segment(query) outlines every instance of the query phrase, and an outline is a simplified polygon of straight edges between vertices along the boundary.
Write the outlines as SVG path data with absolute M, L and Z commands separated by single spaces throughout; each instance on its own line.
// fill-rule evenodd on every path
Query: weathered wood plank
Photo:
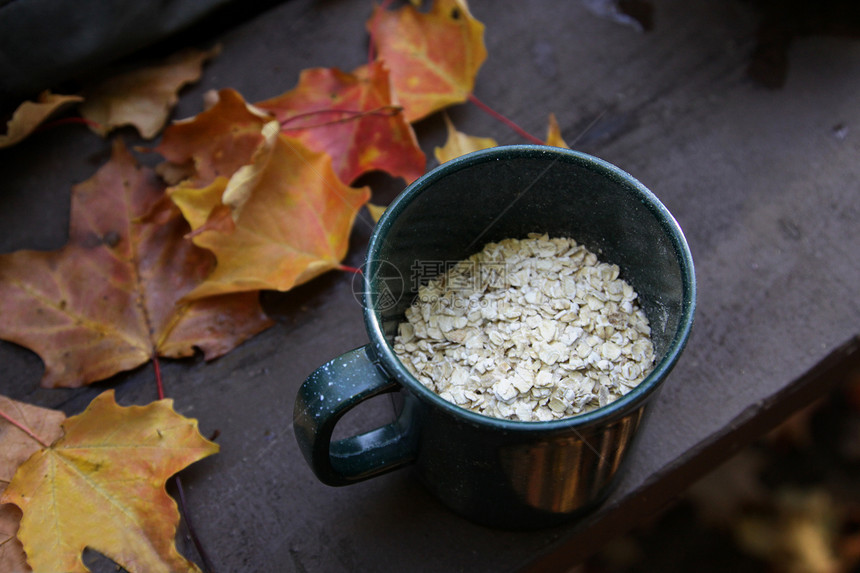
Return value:
M 743 2 L 656 1 L 655 30 L 644 34 L 594 16 L 578 2 L 472 0 L 472 12 L 487 25 L 488 60 L 478 79 L 477 96 L 541 136 L 550 112 L 556 113 L 568 141 L 633 173 L 664 201 L 686 231 L 697 267 L 700 299 L 697 320 L 687 351 L 657 400 L 617 491 L 591 519 L 584 534 L 576 524 L 540 532 L 500 532 L 473 525 L 447 512 L 404 471 L 336 490 L 318 483 L 300 456 L 290 427 L 293 398 L 304 377 L 324 361 L 366 341 L 359 308 L 350 291 L 351 276 L 331 274 L 288 294 L 263 297 L 278 325 L 210 365 L 194 360 L 164 364 L 167 389 L 182 413 L 199 418 L 204 435 L 220 430 L 221 453 L 192 467 L 183 475 L 197 530 L 219 571 L 505 571 L 523 567 L 545 551 L 551 554 L 539 564 L 561 566 L 614 532 L 666 503 L 677 491 L 816 390 L 816 365 L 860 331 L 860 224 L 860 131 L 860 44 L 844 40 L 807 39 L 794 44 L 787 85 L 780 91 L 766 91 L 745 79 L 744 72 L 753 43 L 756 17 Z M 199 112 L 204 90 L 233 86 L 253 102 L 292 88 L 301 69 L 313 66 L 356 67 L 364 62 L 368 3 L 356 0 L 292 0 L 221 36 L 224 52 L 208 67 L 201 84 L 183 94 L 177 118 Z M 0 250 L 59 247 L 65 241 L 69 186 L 85 179 L 108 157 L 108 145 L 85 131 L 58 128 L 0 154 L 5 181 L 0 197 Z M 27 351 L 2 342 L 0 390 L 14 398 L 78 413 L 98 391 L 116 386 L 121 403 L 150 402 L 156 395 L 149 366 L 81 391 L 39 390 L 40 360 Z M 507 143 L 520 142 L 515 135 L 473 106 L 457 106 L 450 115 L 461 130 Z M 445 138 L 441 121 L 432 119 L 419 124 L 419 137 L 428 153 Z M 358 223 L 348 264 L 360 265 L 370 226 L 367 216 Z M 390 407 L 384 400 L 366 408 L 370 420 L 383 419 Z M 398 185 L 384 180 L 374 200 L 385 203 Z M 857 355 L 842 347 L 846 360 Z M 348 423 L 368 424 L 358 416 Z

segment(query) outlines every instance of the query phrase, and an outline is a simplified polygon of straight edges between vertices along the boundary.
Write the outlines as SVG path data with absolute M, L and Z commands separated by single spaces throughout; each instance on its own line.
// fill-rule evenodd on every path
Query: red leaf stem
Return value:
M 196 532 L 189 513 L 187 507 L 184 489 L 179 475 L 176 475 L 174 479 L 177 490 L 181 512 L 185 522 L 188 533 L 203 563 L 203 568 L 206 573 L 215 573 L 215 569 Z
M 289 130 L 308 129 L 343 123 L 368 116 L 378 116 L 389 117 L 402 112 L 402 107 L 395 105 L 388 105 L 369 110 L 350 110 L 332 109 L 311 111 L 295 115 L 285 119 L 280 122 L 282 130 Z M 288 124 L 297 120 L 324 114 L 341 114 L 347 116 L 314 124 L 306 125 L 295 127 L 289 127 Z
M 68 117 L 62 118 L 47 122 L 37 127 L 33 132 L 39 132 L 49 130 L 63 125 L 74 124 L 79 124 L 86 125 L 95 129 L 101 129 L 101 124 L 89 119 L 77 116 Z
M 158 359 L 157 354 L 154 353 L 152 358 L 156 380 L 158 399 L 161 400 L 165 398 L 165 394 L 164 390 L 162 374 L 161 373 L 160 364 Z
M 495 110 L 477 98 L 474 94 L 470 94 L 469 99 L 471 102 L 495 119 L 501 122 L 512 129 L 529 142 L 540 145 L 544 145 L 544 142 L 530 134 L 514 122 L 505 116 Z
M 49 448 L 50 444 L 46 443 L 43 439 L 36 435 L 34 431 L 22 423 L 17 421 L 1 410 L 0 411 L 0 416 L 8 422 L 26 434 L 45 448 Z

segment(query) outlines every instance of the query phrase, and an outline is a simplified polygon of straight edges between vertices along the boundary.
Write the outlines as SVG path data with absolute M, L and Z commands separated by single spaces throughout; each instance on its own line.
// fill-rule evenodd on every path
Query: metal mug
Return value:
M 302 384 L 295 403 L 294 430 L 303 455 L 319 479 L 329 485 L 347 485 L 412 463 L 425 486 L 454 511 L 476 522 L 503 528 L 533 528 L 554 525 L 591 509 L 608 495 L 630 448 L 646 406 L 678 360 L 692 327 L 696 296 L 693 261 L 681 228 L 653 193 L 624 171 L 598 158 L 562 148 L 518 144 L 475 152 L 442 164 L 412 183 L 391 203 L 378 222 L 369 242 L 363 279 L 365 324 L 370 342 L 321 366 Z M 480 250 L 485 243 L 535 232 L 571 238 L 621 268 L 621 275 L 639 294 L 640 304 L 650 322 L 656 359 L 653 371 L 632 391 L 610 404 L 583 414 L 553 421 L 529 422 L 492 418 L 453 405 L 422 385 L 400 362 L 391 347 L 399 325 L 419 286 L 406 278 L 420 261 L 459 261 Z M 332 441 L 333 429 L 342 415 L 365 399 L 390 391 L 400 391 L 403 406 L 393 422 L 364 434 Z

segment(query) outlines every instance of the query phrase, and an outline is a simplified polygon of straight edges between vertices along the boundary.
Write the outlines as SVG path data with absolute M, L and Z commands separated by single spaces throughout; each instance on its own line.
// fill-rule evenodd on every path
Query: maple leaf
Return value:
M 345 183 L 350 184 L 361 175 L 372 170 L 381 170 L 410 182 L 421 175 L 425 168 L 425 157 L 419 146 L 413 129 L 393 102 L 388 72 L 381 61 L 377 61 L 349 73 L 333 68 L 317 68 L 304 70 L 295 89 L 274 98 L 253 104 L 258 108 L 271 112 L 280 122 L 284 133 L 301 141 L 311 150 L 325 152 L 332 156 L 334 169 Z
M 367 25 L 371 39 L 379 55 L 388 66 L 397 100 L 403 107 L 407 121 L 414 122 L 450 105 L 466 101 L 473 89 L 476 76 L 487 55 L 483 39 L 484 26 L 470 14 L 466 0 L 436 0 L 429 12 L 420 12 L 412 4 L 395 11 L 389 11 L 377 5 Z
M 190 174 L 188 178 L 193 186 L 207 186 L 218 177 L 230 177 L 242 166 L 250 163 L 256 151 L 263 141 L 262 127 L 272 119 L 268 114 L 246 103 L 239 93 L 231 89 L 224 89 L 217 92 L 217 100 L 211 107 L 192 118 L 176 122 L 166 128 L 161 141 L 154 151 L 160 154 L 175 168 L 185 166 Z
M 216 55 L 221 49 L 217 46 L 210 50 L 187 49 L 171 56 L 162 63 L 128 71 L 95 83 L 84 90 L 85 100 L 80 107 L 81 115 L 97 124 L 94 130 L 102 136 L 118 127 L 132 124 L 145 139 L 153 138 L 161 131 L 178 99 L 177 93 L 184 86 L 200 79 L 204 62 Z
M 21 512 L 17 507 L 11 504 L 0 504 L 0 571 L 8 573 L 23 573 L 31 571 L 26 561 L 26 557 L 22 546 L 16 537 L 21 518 Z
M 436 147 L 434 150 L 435 157 L 440 164 L 450 160 L 474 151 L 494 147 L 498 145 L 494 139 L 472 136 L 462 133 L 456 129 L 446 113 L 444 116 L 448 134 L 446 142 L 442 147 Z
M 188 299 L 232 292 L 265 289 L 285 291 L 338 267 L 347 250 L 349 234 L 358 211 L 369 199 L 370 188 L 352 188 L 343 183 L 334 172 L 329 154 L 311 151 L 300 141 L 280 133 L 278 123 L 273 121 L 264 128 L 265 139 L 250 165 L 240 170 L 229 180 L 221 177 L 204 189 L 183 185 L 169 189 L 169 194 L 191 225 L 194 244 L 213 251 L 217 259 L 215 271 L 188 295 Z
M 27 101 L 22 103 L 16 110 L 7 124 L 6 134 L 0 135 L 0 148 L 10 147 L 25 139 L 43 122 L 62 108 L 74 103 L 83 101 L 83 97 L 71 95 L 59 95 L 45 91 L 40 94 L 36 102 Z
M 784 488 L 773 493 L 772 507 L 766 512 L 748 512 L 741 515 L 734 527 L 735 539 L 744 550 L 768 562 L 775 571 L 819 573 L 837 573 L 842 571 L 836 551 L 836 538 L 840 519 L 839 508 L 829 492 L 820 489 L 798 490 L 791 488 Z
M 374 222 L 378 222 L 384 212 L 387 208 L 387 206 L 373 204 L 371 203 L 367 203 L 366 206 L 371 217 Z
M 66 418 L 62 412 L 25 404 L 0 395 L 0 495 L 4 491 L 19 466 L 41 448 L 39 442 L 26 433 L 25 428 L 34 434 L 45 443 L 51 443 L 62 435 L 61 422 Z M 13 504 L 0 504 L 0 570 L 13 573 L 30 571 L 22 546 L 15 536 L 21 519 L 21 511 Z M 17 426 L 3 418 L 11 419 L 24 427 Z
M 175 502 L 166 492 L 165 483 L 168 478 L 190 464 L 218 451 L 218 446 L 199 435 L 196 420 L 177 415 L 169 398 L 143 406 L 121 407 L 116 403 L 112 389 L 96 397 L 82 414 L 68 418 L 62 425 L 66 433 L 49 448 L 41 449 L 20 466 L 0 498 L 0 502 L 16 504 L 23 512 L 18 535 L 34 571 L 88 572 L 81 558 L 84 548 L 89 547 L 107 556 L 130 572 L 164 572 L 199 571 L 197 567 L 177 552 L 174 541 L 180 514 Z
M 562 137 L 559 125 L 554 114 L 550 114 L 549 119 L 549 125 L 547 134 L 546 145 L 565 148 L 570 148 Z
M 91 179 L 73 188 L 69 243 L 60 250 L 51 252 L 23 251 L 0 255 L 0 337 L 36 351 L 46 363 L 42 385 L 48 387 L 76 387 L 140 365 L 159 355 L 174 358 L 192 355 L 196 346 L 203 351 L 206 359 L 216 358 L 273 323 L 263 315 L 256 293 L 178 304 L 178 300 L 208 275 L 214 263 L 211 255 L 183 238 L 189 229 L 177 209 L 167 200 L 153 172 L 140 166 L 120 142 L 115 143 L 112 159 Z

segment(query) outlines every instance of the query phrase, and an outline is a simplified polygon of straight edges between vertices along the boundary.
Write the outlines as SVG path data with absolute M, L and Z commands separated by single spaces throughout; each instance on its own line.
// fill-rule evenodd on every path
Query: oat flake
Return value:
M 406 321 L 400 324 L 393 349 L 401 361 L 422 384 L 454 404 L 488 416 L 525 421 L 546 421 L 580 414 L 610 403 L 633 389 L 653 369 L 654 353 L 647 319 L 638 305 L 635 290 L 620 277 L 618 266 L 598 261 L 597 256 L 573 240 L 530 233 L 527 239 L 508 239 L 486 245 L 482 250 L 420 288 L 415 302 L 405 313 Z

